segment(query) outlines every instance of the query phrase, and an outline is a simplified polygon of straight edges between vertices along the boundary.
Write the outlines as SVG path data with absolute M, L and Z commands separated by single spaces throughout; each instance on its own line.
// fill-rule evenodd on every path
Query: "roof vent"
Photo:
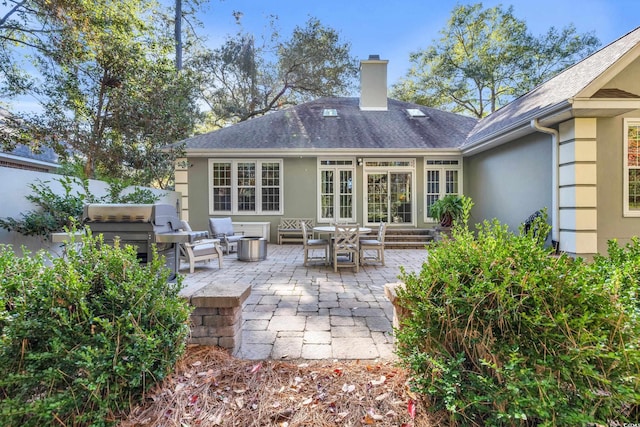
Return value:
M 323 117 L 337 117 L 338 115 L 337 109 L 324 109 L 323 112 Z
M 426 117 L 426 114 L 422 111 L 420 109 L 414 108 L 413 108 L 406 109 L 407 112 L 410 117 L 415 118 Z
M 368 59 L 371 60 L 380 60 L 380 55 L 378 54 L 370 54 Z

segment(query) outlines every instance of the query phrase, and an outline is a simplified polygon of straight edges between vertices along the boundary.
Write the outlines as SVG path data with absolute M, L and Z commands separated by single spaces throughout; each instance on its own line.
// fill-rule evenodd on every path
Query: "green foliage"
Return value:
M 170 274 L 162 259 L 155 254 L 152 261 L 145 265 L 138 264 L 135 248 L 104 245 L 100 237 L 85 236 L 80 246 L 72 245 L 65 258 L 48 261 L 43 253 L 18 258 L 10 247 L 0 246 L 0 340 L 0 417 L 5 425 L 22 426 L 85 425 L 112 425 L 118 412 L 124 411 L 155 383 L 162 380 L 172 368 L 183 351 L 188 333 L 189 304 L 179 295 L 181 276 L 175 284 L 168 281 Z
M 460 224 L 453 227 L 452 236 L 432 246 L 421 271 L 400 275 L 407 289 L 399 294 L 401 303 L 410 313 L 402 322 L 397 334 L 399 357 L 412 373 L 412 386 L 433 404 L 431 408 L 449 413 L 451 425 L 478 426 L 583 426 L 589 423 L 608 424 L 608 420 L 637 422 L 640 402 L 640 294 L 640 242 L 636 239 L 624 249 L 611 244 L 608 257 L 597 256 L 592 264 L 563 255 L 554 258 L 533 231 L 546 235 L 550 228 L 542 215 L 528 233 L 514 234 L 496 220 L 478 225 L 475 233 Z
M 465 196 L 461 195 L 448 194 L 432 203 L 429 208 L 429 217 L 437 219 L 443 227 L 449 227 L 463 218 L 465 211 L 469 211 L 472 203 L 471 199 Z
M 123 191 L 127 186 L 126 182 L 115 180 L 110 181 L 107 196 L 98 197 L 90 193 L 88 180 L 66 176 L 54 180 L 62 185 L 64 193 L 54 192 L 49 185 L 50 181 L 37 180 L 35 184 L 28 184 L 33 192 L 25 197 L 38 208 L 21 214 L 21 219 L 9 218 L 0 218 L 0 227 L 10 231 L 14 231 L 27 236 L 40 236 L 47 239 L 52 232 L 60 232 L 76 223 L 79 223 L 82 219 L 84 205 L 88 203 L 154 203 L 160 199 L 151 190 L 137 187 L 131 192 L 124 195 Z
M 454 8 L 446 27 L 440 31 L 441 37 L 425 50 L 412 53 L 410 59 L 413 64 L 406 77 L 393 86 L 392 96 L 399 99 L 476 117 L 483 117 L 532 89 L 574 63 L 592 53 L 600 43 L 593 34 L 578 34 L 574 26 L 565 27 L 559 31 L 552 27 L 543 36 L 535 36 L 530 33 L 525 22 L 514 16 L 513 7 L 505 8 L 501 5 L 484 9 L 482 3 L 468 5 L 459 5 Z
M 20 118 L 9 123 L 11 132 L 0 136 L 0 144 L 9 149 L 17 143 L 40 144 L 52 147 L 62 159 L 82 163 L 84 176 L 91 178 L 104 177 L 133 180 L 139 185 L 167 188 L 173 184 L 173 161 L 183 154 L 180 147 L 163 152 L 162 147 L 190 136 L 199 114 L 196 98 L 196 82 L 188 71 L 177 73 L 170 57 L 175 46 L 160 4 L 152 0 L 98 0 L 94 1 L 53 0 L 44 2 L 9 2 L 15 5 L 0 24 L 0 60 L 6 59 L 8 64 L 0 65 L 0 77 L 6 68 L 7 79 L 0 78 L 0 94 L 4 85 L 9 93 L 28 93 L 39 101 L 42 113 L 28 114 L 14 113 Z M 23 64 L 25 58 L 31 58 L 31 66 Z M 21 57 L 20 64 L 12 57 Z M 19 49 L 9 41 L 18 42 Z
M 356 61 L 349 55 L 350 45 L 341 41 L 335 29 L 323 26 L 316 18 L 310 18 L 304 27 L 295 27 L 289 39 L 282 40 L 274 28 L 270 42 L 262 46 L 257 45 L 252 35 L 240 33 L 226 41 L 220 48 L 202 53 L 189 65 L 200 77 L 203 98 L 210 107 L 213 119 L 212 128 L 262 115 L 286 105 L 293 105 L 313 98 L 346 94 L 357 72 Z M 275 55 L 274 61 L 268 60 Z

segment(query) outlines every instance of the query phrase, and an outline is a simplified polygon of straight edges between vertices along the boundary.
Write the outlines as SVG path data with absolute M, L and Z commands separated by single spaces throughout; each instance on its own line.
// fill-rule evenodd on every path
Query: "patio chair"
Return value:
M 217 258 L 219 264 L 219 268 L 222 268 L 222 251 L 218 239 L 202 238 L 192 242 L 180 243 L 180 258 L 189 264 L 190 273 L 194 273 L 195 269 L 195 263 L 201 261 L 208 262 Z M 187 221 L 182 220 L 181 222 L 183 231 L 189 232 L 193 231 Z
M 333 260 L 334 272 L 337 272 L 338 267 L 355 267 L 357 274 L 359 270 L 359 225 L 340 225 L 336 224 L 335 228 L 333 248 Z
M 383 266 L 385 265 L 384 256 L 384 248 L 385 244 L 384 242 L 386 230 L 386 223 L 381 222 L 378 231 L 376 239 L 371 239 L 366 236 L 360 239 L 360 262 L 364 265 L 366 261 L 380 262 Z M 366 256 L 366 250 L 372 251 L 376 251 L 376 256 Z
M 309 230 L 305 221 L 300 221 L 301 228 L 302 232 L 303 246 L 304 250 L 304 266 L 308 266 L 308 261 L 313 260 L 318 260 L 322 259 L 325 265 L 328 265 L 329 259 L 329 240 L 325 239 L 310 239 L 309 237 L 311 230 Z M 313 251 L 322 250 L 323 252 L 323 257 L 312 256 L 308 255 Z
M 220 239 L 222 246 L 227 254 L 229 254 L 232 246 L 237 246 L 237 243 L 244 237 L 242 232 L 234 232 L 233 228 L 232 219 L 229 217 L 225 217 L 221 218 L 210 218 L 209 221 L 210 232 L 212 237 Z

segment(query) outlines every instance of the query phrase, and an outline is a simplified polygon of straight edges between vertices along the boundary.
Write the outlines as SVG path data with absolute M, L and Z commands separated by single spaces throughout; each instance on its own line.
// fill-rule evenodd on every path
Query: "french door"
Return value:
M 322 161 L 320 168 L 320 188 L 319 221 L 324 222 L 340 221 L 351 222 L 355 222 L 354 195 L 354 169 L 351 161 Z
M 375 223 L 384 222 L 401 224 L 402 223 L 409 224 L 413 223 L 413 214 L 414 210 L 412 190 L 413 172 L 409 171 L 384 171 L 376 172 L 373 171 L 369 172 L 365 172 L 366 176 L 367 187 L 366 204 L 365 208 L 367 215 L 367 223 L 371 224 Z

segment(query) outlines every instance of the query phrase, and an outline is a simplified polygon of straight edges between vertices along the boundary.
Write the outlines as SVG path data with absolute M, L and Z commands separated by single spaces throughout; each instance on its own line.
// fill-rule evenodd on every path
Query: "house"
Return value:
M 176 190 L 182 193 L 182 215 L 195 226 L 206 228 L 209 216 L 232 216 L 235 221 L 271 224 L 271 242 L 280 217 L 314 218 L 318 224 L 343 219 L 370 226 L 385 220 L 391 227 L 430 227 L 436 223 L 427 215 L 430 204 L 447 193 L 464 194 L 473 198 L 472 222 L 495 217 L 515 229 L 532 213 L 546 207 L 553 227 L 552 238 L 562 251 L 587 258 L 598 252 L 606 252 L 607 240 L 615 238 L 624 243 L 640 231 L 640 28 L 636 29 L 487 117 L 480 120 L 387 98 L 386 62 L 375 55 L 361 62 L 361 93 L 359 98 L 323 98 L 185 140 L 186 157 L 176 164 Z
M 52 148 L 48 147 L 43 147 L 38 153 L 34 152 L 28 147 L 22 144 L 18 144 L 12 151 L 0 151 L 0 167 L 4 167 L 29 170 L 43 172 L 55 172 L 60 166 L 57 161 L 58 157 Z M 0 106 L 0 132 L 9 132 L 6 122 L 11 119 L 11 113 Z

